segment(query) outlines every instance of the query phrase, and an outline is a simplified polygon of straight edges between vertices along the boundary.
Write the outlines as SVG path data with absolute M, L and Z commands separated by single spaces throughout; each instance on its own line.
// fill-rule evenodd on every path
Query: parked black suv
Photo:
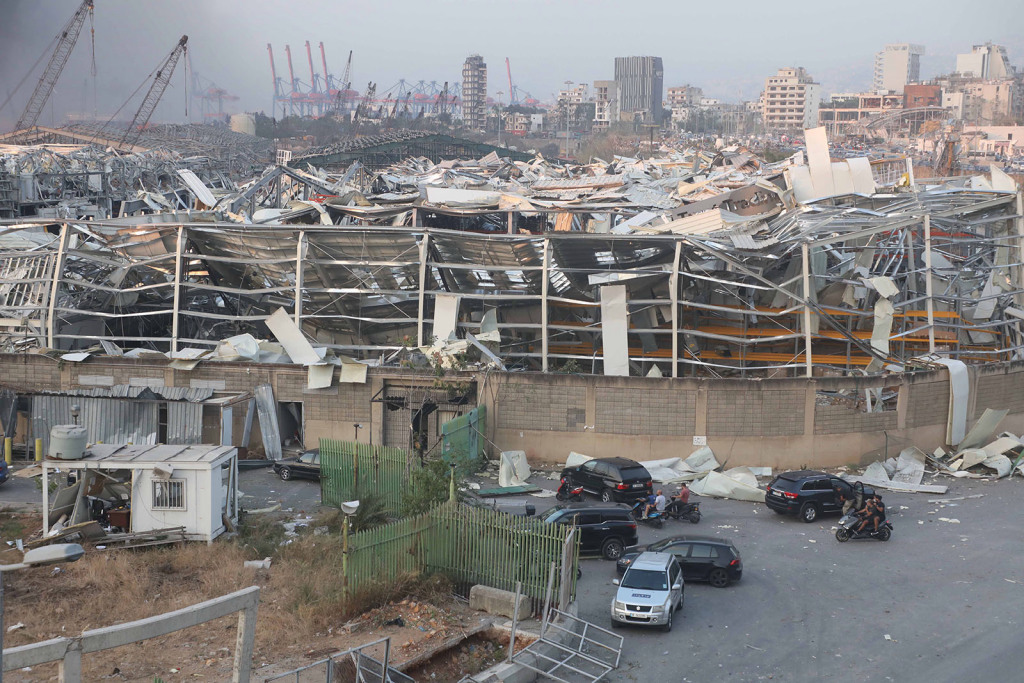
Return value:
M 583 503 L 558 504 L 543 513 L 538 517 L 547 523 L 575 524 L 580 530 L 580 554 L 591 554 L 600 553 L 605 559 L 616 560 L 620 557 L 627 546 L 637 545 L 638 540 L 637 525 L 630 515 L 629 506 L 615 504 L 605 505 L 590 505 Z
M 874 495 L 874 490 L 858 482 L 852 484 L 838 477 L 821 471 L 799 470 L 779 474 L 766 488 L 765 501 L 768 507 L 778 514 L 798 514 L 803 521 L 809 523 L 814 521 L 821 513 L 837 513 L 841 511 L 842 503 L 839 498 L 840 492 L 848 499 L 857 496 L 864 498 Z
M 600 497 L 603 502 L 608 503 L 618 501 L 633 503 L 639 498 L 647 496 L 651 493 L 653 485 L 650 473 L 638 462 L 626 458 L 615 457 L 593 459 L 576 466 L 563 469 L 561 476 L 567 478 L 570 485 L 582 486 L 584 490 Z
M 693 536 L 677 536 L 663 539 L 649 545 L 630 549 L 617 560 L 617 573 L 621 576 L 636 558 L 643 552 L 661 552 L 674 554 L 682 568 L 685 581 L 708 581 L 712 586 L 722 588 L 742 578 L 742 562 L 740 553 L 733 543 L 727 539 L 719 537 Z

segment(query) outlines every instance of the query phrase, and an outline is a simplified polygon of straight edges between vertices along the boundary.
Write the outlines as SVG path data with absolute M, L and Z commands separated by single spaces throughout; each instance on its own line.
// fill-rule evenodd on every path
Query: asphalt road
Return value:
M 1020 630 L 1024 620 L 1024 537 L 1018 519 L 1024 484 L 1019 478 L 994 482 L 937 479 L 951 488 L 947 495 L 883 493 L 895 531 L 888 544 L 872 540 L 838 543 L 834 537 L 835 515 L 811 524 L 773 513 L 762 504 L 701 498 L 703 518 L 699 524 L 669 521 L 661 531 L 640 526 L 641 544 L 680 533 L 727 537 L 741 550 L 745 577 L 724 590 L 697 583 L 686 585 L 684 607 L 671 633 L 630 628 L 615 631 L 626 638 L 620 666 L 606 680 L 679 682 L 860 680 L 904 683 L 1023 680 L 1024 650 L 1020 646 Z M 268 468 L 240 474 L 244 507 L 264 507 L 280 502 L 285 510 L 312 513 L 319 501 L 318 483 L 298 480 L 282 482 Z M 587 558 L 578 590 L 580 616 L 607 629 L 616 573 L 613 562 Z M 498 509 L 519 510 L 529 501 L 539 512 L 556 503 L 553 498 L 517 496 L 495 499 Z M 552 490 L 557 482 L 535 476 L 530 482 Z M 977 495 L 981 497 L 935 504 L 927 500 Z
M 837 517 L 827 516 L 812 524 L 772 513 L 763 504 L 701 499 L 704 517 L 698 525 L 671 521 L 660 531 L 641 526 L 641 544 L 678 533 L 730 537 L 740 550 L 744 566 L 743 581 L 720 590 L 696 582 L 686 586 L 684 607 L 671 634 L 629 627 L 616 631 L 626 636 L 620 668 L 607 678 L 612 681 L 775 681 L 848 680 L 915 682 L 1023 680 L 1024 654 L 1018 643 L 1024 617 L 1024 547 L 1019 522 L 1021 479 L 990 483 L 941 480 L 951 485 L 947 498 L 981 493 L 984 497 L 950 502 L 944 507 L 926 501 L 934 495 L 882 492 L 895 530 L 888 544 L 873 540 L 838 543 L 833 536 Z M 580 616 L 607 629 L 616 573 L 613 562 L 585 560 L 579 590 Z

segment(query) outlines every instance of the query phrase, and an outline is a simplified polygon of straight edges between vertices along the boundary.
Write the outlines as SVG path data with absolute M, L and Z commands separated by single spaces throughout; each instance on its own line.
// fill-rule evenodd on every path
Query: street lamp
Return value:
M 78 423 L 78 419 L 81 413 L 81 408 L 77 403 L 71 405 L 70 409 L 70 413 L 73 419 L 73 422 L 76 426 Z
M 360 504 L 360 500 L 354 500 L 341 503 L 341 509 L 345 516 L 343 524 L 343 540 L 342 577 L 343 597 L 348 598 L 348 574 L 347 570 L 348 560 L 348 543 L 350 523 L 350 518 L 356 514 Z
M 362 425 L 358 423 L 354 423 L 353 425 L 355 432 L 355 441 L 358 442 L 358 437 L 359 431 L 362 427 Z
M 570 79 L 564 82 L 566 86 L 564 103 L 565 131 L 565 146 L 564 157 L 568 160 L 569 134 L 569 100 L 570 96 L 569 87 L 574 84 Z
M 78 561 L 83 555 L 85 550 L 78 544 L 55 544 L 31 549 L 24 552 L 22 562 L 14 564 L 0 565 L 0 683 L 2 683 L 3 667 L 3 638 L 4 632 L 3 615 L 4 611 L 3 598 L 3 572 L 53 564 Z
M 499 148 L 501 145 L 501 136 L 503 125 L 501 114 L 501 98 L 504 93 L 501 91 L 497 91 L 498 98 L 497 111 L 497 126 L 498 130 L 497 145 Z

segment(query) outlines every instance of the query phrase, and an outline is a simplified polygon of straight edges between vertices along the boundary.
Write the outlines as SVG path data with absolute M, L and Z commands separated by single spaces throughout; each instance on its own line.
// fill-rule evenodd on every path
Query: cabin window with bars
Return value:
M 153 499 L 152 509 L 157 510 L 182 510 L 186 509 L 185 487 L 185 480 L 181 479 L 171 479 L 167 480 L 156 480 L 152 481 Z

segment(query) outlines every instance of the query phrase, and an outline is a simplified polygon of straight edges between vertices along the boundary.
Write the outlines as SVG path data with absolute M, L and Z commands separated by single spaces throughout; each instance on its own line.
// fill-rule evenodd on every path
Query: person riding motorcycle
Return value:
M 655 509 L 657 502 L 657 497 L 653 492 L 646 497 L 646 503 L 644 507 L 642 518 L 645 519 L 649 516 L 650 512 Z
M 880 495 L 876 493 L 873 498 L 869 499 L 863 511 L 860 513 L 863 518 L 861 523 L 856 529 L 856 533 L 861 533 L 870 522 L 873 522 L 874 532 L 878 531 L 879 524 L 885 520 L 885 507 Z

